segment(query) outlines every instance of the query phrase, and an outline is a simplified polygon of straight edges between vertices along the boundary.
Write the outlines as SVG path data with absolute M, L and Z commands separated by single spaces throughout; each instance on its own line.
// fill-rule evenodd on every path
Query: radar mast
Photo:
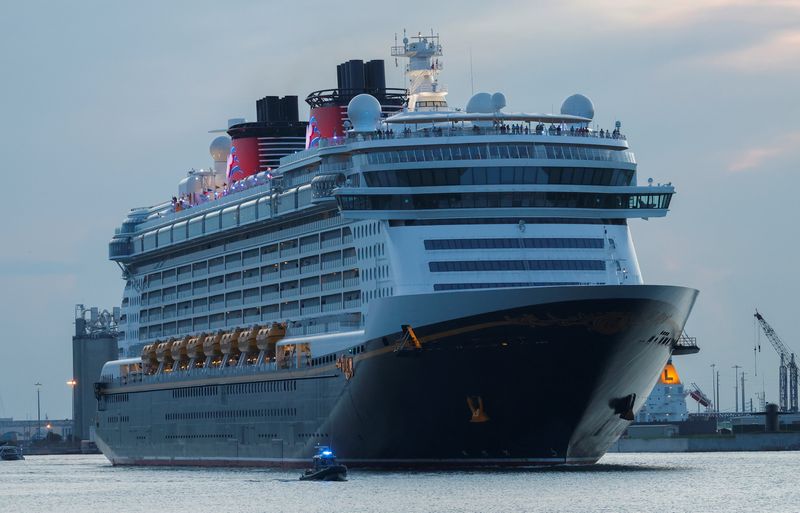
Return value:
M 393 46 L 390 53 L 394 57 L 409 58 L 405 71 L 409 96 L 408 101 L 408 111 L 446 110 L 447 106 L 445 98 L 447 90 L 438 83 L 438 75 L 443 67 L 439 59 L 442 55 L 442 49 L 438 34 L 423 35 L 419 32 L 417 36 L 409 38 L 404 29 L 402 44 Z

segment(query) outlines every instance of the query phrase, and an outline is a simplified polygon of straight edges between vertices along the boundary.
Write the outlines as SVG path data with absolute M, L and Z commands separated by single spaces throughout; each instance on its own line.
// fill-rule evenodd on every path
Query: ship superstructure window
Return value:
M 480 192 L 475 193 L 424 194 L 412 195 L 341 195 L 337 199 L 342 209 L 347 210 L 411 210 L 481 208 L 557 208 L 602 209 L 665 209 L 669 207 L 672 193 L 640 194 L 618 194 L 571 192 Z
M 594 284 L 603 284 L 601 283 L 561 282 L 513 282 L 509 283 L 458 283 L 434 284 L 434 291 L 461 290 L 491 288 L 529 287 L 560 286 L 570 286 Z
M 432 101 L 429 100 L 425 101 L 418 101 L 414 104 L 415 108 L 424 107 L 447 107 L 447 102 L 439 100 Z
M 604 247 L 604 240 L 599 238 L 493 238 L 487 239 L 448 239 L 424 240 L 425 250 L 452 250 L 475 249 L 509 249 L 521 248 L 572 249 L 600 249 Z
M 503 224 L 511 224 L 518 225 L 521 220 L 526 224 L 568 224 L 573 225 L 577 224 L 602 225 L 627 225 L 627 219 L 623 218 L 610 219 L 596 218 L 553 218 L 549 217 L 503 218 L 488 218 L 471 217 L 467 218 L 445 219 L 395 219 L 389 220 L 389 227 L 406 226 L 433 226 L 446 225 Z
M 548 184 L 614 186 L 628 186 L 632 184 L 634 171 L 625 169 L 568 167 L 511 166 L 507 167 L 469 167 L 447 168 L 409 169 L 371 171 L 364 173 L 368 187 L 408 187 L 517 184 Z
M 429 263 L 430 272 L 464 272 L 487 271 L 602 271 L 606 269 L 604 260 L 482 260 L 478 261 L 435 261 Z
M 407 149 L 371 152 L 367 154 L 367 163 L 371 165 L 394 164 L 400 163 L 468 160 L 509 159 L 539 159 L 584 160 L 635 163 L 634 154 L 628 150 L 617 150 L 587 146 L 559 144 L 502 144 L 469 144 L 446 146 L 429 146 L 413 149 Z
M 227 250 L 229 244 L 222 242 L 206 247 L 210 254 L 207 259 L 190 265 L 177 261 L 174 267 L 162 262 L 153 263 L 162 270 L 149 273 L 142 294 L 143 304 L 155 307 L 143 310 L 143 324 L 138 331 L 140 341 L 162 336 L 184 335 L 195 332 L 235 326 L 243 323 L 273 322 L 290 317 L 323 315 L 318 322 L 315 317 L 300 320 L 294 328 L 299 333 L 317 333 L 335 326 L 357 327 L 361 321 L 339 320 L 336 312 L 360 307 L 360 291 L 339 293 L 343 287 L 357 287 L 359 282 L 355 247 L 329 250 L 353 241 L 352 231 L 346 227 L 333 228 L 341 222 L 336 216 L 325 220 L 310 218 L 300 226 L 317 233 L 280 239 L 270 238 L 269 243 L 247 248 L 237 244 L 234 251 Z M 323 289 L 322 274 L 335 276 L 334 281 L 326 277 Z M 183 252 L 175 252 L 175 258 L 182 256 Z M 311 293 L 313 297 L 298 297 Z

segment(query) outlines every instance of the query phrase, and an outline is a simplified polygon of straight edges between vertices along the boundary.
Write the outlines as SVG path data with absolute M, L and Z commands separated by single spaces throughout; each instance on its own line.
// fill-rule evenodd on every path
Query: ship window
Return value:
M 222 229 L 227 229 L 238 225 L 238 206 L 235 206 L 226 208 L 222 211 L 221 218 L 221 223 Z
M 146 251 L 151 250 L 156 248 L 157 244 L 157 233 L 156 230 L 145 233 L 143 237 L 143 250 Z
M 507 238 L 503 239 L 446 239 L 424 240 L 425 250 L 452 250 L 475 249 L 488 249 L 529 248 L 565 248 L 570 249 L 603 248 L 604 242 L 602 238 Z
M 181 241 L 187 239 L 187 221 L 181 221 L 183 222 L 176 223 L 173 227 L 172 237 L 175 242 Z
M 242 256 L 241 253 L 234 253 L 226 256 L 225 259 L 225 269 L 231 269 L 236 268 L 241 266 L 241 260 Z
M 192 273 L 194 277 L 203 276 L 207 273 L 207 262 L 203 261 L 201 262 L 197 262 L 192 265 Z
M 157 247 L 163 247 L 167 246 L 172 243 L 171 232 L 171 226 L 169 227 L 165 227 L 158 230 L 157 241 Z
M 256 200 L 253 200 L 242 204 L 239 209 L 239 223 L 242 224 L 251 222 L 256 220 Z
M 605 261 L 601 260 L 482 260 L 480 261 L 435 261 L 429 263 L 430 272 L 466 272 L 491 271 L 605 271 Z
M 204 233 L 213 233 L 219 231 L 220 227 L 220 213 L 221 212 L 217 211 L 206 214 L 205 219 L 205 228 Z
M 392 210 L 478 208 L 496 208 L 502 205 L 509 205 L 518 208 L 631 209 L 665 209 L 669 207 L 671 193 L 641 194 L 616 194 L 573 192 L 484 192 L 479 193 L 465 193 L 398 195 L 346 195 L 337 197 L 340 207 L 344 210 Z

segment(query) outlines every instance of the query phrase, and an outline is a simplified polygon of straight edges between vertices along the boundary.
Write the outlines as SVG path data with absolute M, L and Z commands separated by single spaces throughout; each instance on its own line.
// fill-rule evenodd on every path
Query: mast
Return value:
M 392 46 L 391 55 L 396 58 L 401 57 L 409 59 L 405 69 L 405 74 L 409 95 L 408 110 L 415 110 L 416 103 L 423 97 L 427 100 L 444 102 L 446 91 L 438 82 L 438 75 L 443 67 L 439 59 L 442 55 L 442 47 L 439 40 L 439 35 L 432 33 L 424 36 L 420 33 L 416 36 L 409 38 L 404 30 L 402 45 Z

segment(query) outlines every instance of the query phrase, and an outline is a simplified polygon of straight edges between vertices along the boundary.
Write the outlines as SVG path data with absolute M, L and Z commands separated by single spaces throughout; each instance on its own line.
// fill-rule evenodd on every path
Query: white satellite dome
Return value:
M 179 196 L 190 196 L 193 194 L 202 192 L 202 178 L 200 173 L 191 172 L 179 182 L 178 191 Z
M 367 94 L 359 94 L 350 101 L 347 108 L 348 117 L 353 126 L 353 131 L 358 132 L 372 132 L 376 130 L 380 120 L 381 108 L 379 101 L 374 96 Z
M 493 104 L 493 97 L 489 93 L 483 92 L 479 92 L 472 96 L 469 100 L 465 108 L 466 113 L 491 113 L 495 111 Z
M 506 106 L 506 99 L 504 93 L 497 92 L 492 95 L 491 99 L 492 107 L 495 112 L 499 112 L 503 108 Z
M 231 144 L 231 139 L 227 136 L 219 136 L 212 141 L 210 145 L 209 150 L 213 160 L 216 162 L 222 162 L 226 161 L 230 152 Z
M 573 94 L 564 100 L 561 106 L 560 113 L 566 115 L 570 115 L 583 117 L 593 119 L 595 112 L 593 102 L 587 97 L 580 94 Z

